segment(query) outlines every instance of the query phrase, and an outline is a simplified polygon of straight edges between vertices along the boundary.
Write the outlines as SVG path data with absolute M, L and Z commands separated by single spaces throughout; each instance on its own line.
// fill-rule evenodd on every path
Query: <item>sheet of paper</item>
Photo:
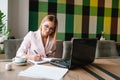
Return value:
M 58 59 L 60 58 L 44 58 L 40 61 L 29 60 L 29 62 L 33 63 L 34 64 L 41 64 L 46 63 L 52 60 Z
M 20 76 L 24 76 L 28 77 L 37 78 L 48 80 L 61 80 L 66 73 L 67 73 L 68 69 L 55 67 L 51 66 L 37 65 L 33 65 L 35 66 L 29 67 L 29 68 L 25 70 L 20 72 L 19 75 Z

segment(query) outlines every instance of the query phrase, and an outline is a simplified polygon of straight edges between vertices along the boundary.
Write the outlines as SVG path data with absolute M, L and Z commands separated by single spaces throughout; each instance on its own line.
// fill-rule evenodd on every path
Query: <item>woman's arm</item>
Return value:
M 34 60 L 41 60 L 42 56 L 39 54 L 37 54 L 30 51 L 33 51 L 33 48 L 31 48 L 31 44 L 33 46 L 32 44 L 35 44 L 33 43 L 34 41 L 30 38 L 34 37 L 34 33 L 33 32 L 29 32 L 24 38 L 24 39 L 19 48 L 16 55 L 17 56 L 26 58 L 27 60 L 31 60 L 29 59 Z
M 22 57 L 26 55 L 31 45 L 31 41 L 30 38 L 32 33 L 30 31 L 24 38 L 19 48 L 18 48 L 16 56 L 18 56 Z

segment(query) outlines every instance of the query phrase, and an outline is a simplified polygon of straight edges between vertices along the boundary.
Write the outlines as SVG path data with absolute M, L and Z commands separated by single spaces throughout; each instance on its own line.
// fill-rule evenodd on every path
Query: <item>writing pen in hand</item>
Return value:
M 37 54 L 39 53 L 35 50 L 33 51 Z M 43 57 L 41 56 L 40 54 L 41 58 Z
M 35 50 L 33 51 L 37 54 L 39 53 Z
M 37 54 L 39 53 L 35 50 L 33 51 Z M 42 59 L 41 55 L 40 57 L 39 55 L 40 59 L 41 61 Z

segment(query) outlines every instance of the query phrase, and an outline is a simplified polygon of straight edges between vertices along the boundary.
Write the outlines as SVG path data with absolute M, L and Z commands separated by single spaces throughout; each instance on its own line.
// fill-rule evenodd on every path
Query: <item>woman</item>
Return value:
M 28 59 L 35 60 L 40 60 L 45 57 L 52 57 L 55 55 L 53 54 L 56 48 L 56 35 L 58 24 L 58 22 L 56 16 L 52 15 L 46 15 L 48 16 L 44 17 L 42 21 L 38 30 L 34 32 L 31 31 L 25 36 L 23 41 L 20 47 L 17 52 L 16 56 L 25 57 L 28 61 Z

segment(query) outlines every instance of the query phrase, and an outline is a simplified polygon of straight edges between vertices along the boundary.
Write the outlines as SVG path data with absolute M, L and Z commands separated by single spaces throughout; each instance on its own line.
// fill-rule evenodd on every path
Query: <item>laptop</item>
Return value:
M 95 57 L 96 48 L 97 40 L 96 38 L 84 38 L 80 39 L 76 38 L 73 38 L 71 42 L 72 42 L 71 48 L 72 46 L 71 54 L 70 58 L 62 60 L 51 60 L 50 63 L 57 66 L 64 68 L 73 69 L 73 68 L 81 66 L 81 67 L 92 63 L 94 61 Z

